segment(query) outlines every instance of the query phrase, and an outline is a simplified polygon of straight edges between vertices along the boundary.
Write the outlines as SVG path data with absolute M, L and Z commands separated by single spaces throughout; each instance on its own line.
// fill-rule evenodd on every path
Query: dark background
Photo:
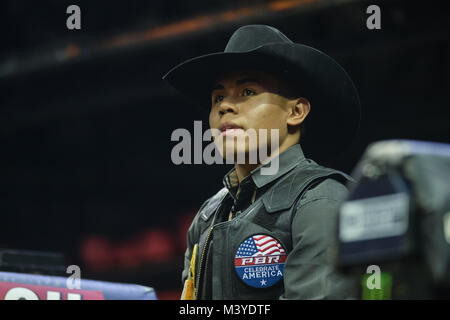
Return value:
M 258 0 L 142 1 L 64 1 L 1 0 L 0 5 L 0 215 L 0 248 L 36 250 L 64 253 L 67 264 L 79 264 L 84 278 L 141 284 L 154 287 L 161 298 L 178 298 L 181 288 L 181 273 L 186 230 L 199 205 L 221 187 L 222 176 L 231 168 L 227 166 L 187 165 L 177 166 L 171 163 L 171 133 L 177 128 L 185 128 L 193 132 L 193 120 L 207 120 L 193 111 L 193 106 L 161 81 L 161 76 L 172 67 L 187 58 L 223 50 L 229 37 L 237 27 L 247 24 L 268 24 L 278 28 L 292 40 L 318 48 L 335 58 L 349 73 L 359 90 L 363 109 L 361 128 L 356 144 L 350 152 L 325 164 L 350 173 L 369 143 L 379 140 L 397 138 L 450 142 L 449 116 L 450 64 L 450 13 L 443 1 L 351 1 L 289 0 L 267 1 Z M 368 30 L 366 7 L 375 3 L 381 7 L 381 30 Z M 68 30 L 66 9 L 71 3 L 81 7 L 81 30 Z

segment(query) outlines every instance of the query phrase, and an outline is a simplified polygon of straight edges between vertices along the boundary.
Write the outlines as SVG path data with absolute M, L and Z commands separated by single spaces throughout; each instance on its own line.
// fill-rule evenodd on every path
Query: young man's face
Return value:
M 275 138 L 274 131 L 278 130 L 278 146 L 284 146 L 289 135 L 287 121 L 289 117 L 294 100 L 290 100 L 278 94 L 281 83 L 271 75 L 257 71 L 239 71 L 222 75 L 216 82 L 211 93 L 211 107 L 209 119 L 210 128 L 220 130 L 214 133 L 214 142 L 224 158 L 228 147 L 232 151 L 235 159 L 238 152 L 248 155 L 250 151 L 257 152 L 258 147 L 265 144 L 268 151 Z M 257 143 L 252 143 L 248 133 L 256 132 Z M 266 129 L 266 138 L 260 133 Z M 252 128 L 256 131 L 247 131 Z

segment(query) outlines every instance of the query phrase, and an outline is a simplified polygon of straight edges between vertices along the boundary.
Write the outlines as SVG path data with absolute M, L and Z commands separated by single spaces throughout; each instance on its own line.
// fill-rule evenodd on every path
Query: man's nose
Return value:
M 219 109 L 219 114 L 222 116 L 226 114 L 227 113 L 234 113 L 234 114 L 238 113 L 238 109 L 235 103 L 232 102 L 228 100 L 225 100 L 220 104 Z

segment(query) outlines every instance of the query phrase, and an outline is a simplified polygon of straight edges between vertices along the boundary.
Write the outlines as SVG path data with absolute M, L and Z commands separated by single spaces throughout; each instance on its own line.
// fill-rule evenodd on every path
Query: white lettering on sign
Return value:
M 61 293 L 56 291 L 47 291 L 47 300 L 61 300 Z
M 7 291 L 4 297 L 4 300 L 39 300 L 39 299 L 38 295 L 31 290 L 27 288 L 20 287 L 16 287 Z
M 249 264 L 263 264 L 278 263 L 280 259 L 280 256 L 262 256 L 258 257 L 252 257 L 242 258 L 241 266 L 243 266 Z
M 409 196 L 405 193 L 397 193 L 399 194 L 388 195 L 357 200 L 348 201 L 342 204 L 340 210 L 339 233 L 339 237 L 342 242 L 349 242 L 383 238 L 402 235 L 407 231 L 409 215 Z

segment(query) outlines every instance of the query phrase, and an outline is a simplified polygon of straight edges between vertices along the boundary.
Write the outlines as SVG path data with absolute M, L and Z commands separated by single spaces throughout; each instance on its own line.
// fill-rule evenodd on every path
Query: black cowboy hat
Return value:
M 311 110 L 305 121 L 306 131 L 300 142 L 307 156 L 317 161 L 328 159 L 332 156 L 345 152 L 356 136 L 359 126 L 361 111 L 358 93 L 351 79 L 344 69 L 334 59 L 314 48 L 293 42 L 277 29 L 264 25 L 247 25 L 236 30 L 230 38 L 224 51 L 200 56 L 185 61 L 171 69 L 163 78 L 168 83 L 183 94 L 199 104 L 209 110 L 211 102 L 210 93 L 215 80 L 224 72 L 239 69 L 254 69 L 268 72 L 285 80 L 297 86 L 299 96 L 307 98 L 311 104 Z

